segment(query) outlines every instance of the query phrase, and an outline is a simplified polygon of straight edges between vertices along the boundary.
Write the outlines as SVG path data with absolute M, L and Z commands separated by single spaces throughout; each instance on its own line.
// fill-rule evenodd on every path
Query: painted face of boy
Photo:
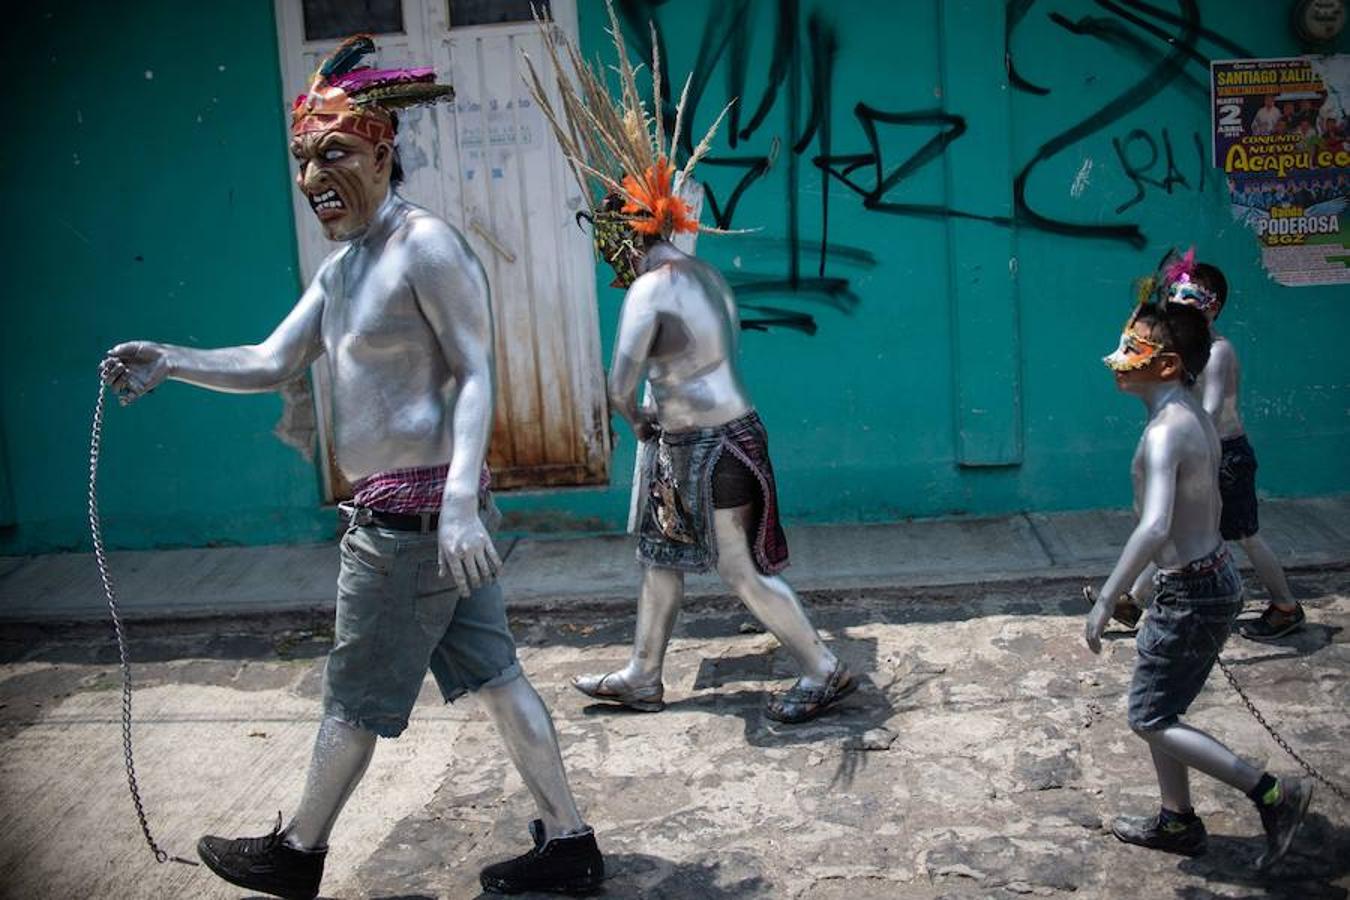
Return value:
M 351 240 L 367 228 L 388 191 L 393 147 L 386 143 L 374 144 L 358 136 L 335 130 L 304 133 L 293 138 L 290 149 L 299 164 L 296 184 L 309 202 L 329 239 L 336 241 Z

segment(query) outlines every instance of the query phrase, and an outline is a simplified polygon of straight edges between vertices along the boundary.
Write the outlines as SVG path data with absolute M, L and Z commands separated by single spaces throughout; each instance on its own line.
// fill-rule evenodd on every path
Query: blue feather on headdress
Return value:
M 349 72 L 358 65 L 363 58 L 375 52 L 376 47 L 372 37 L 366 34 L 360 34 L 348 38 L 333 51 L 320 67 L 318 74 L 326 80 Z

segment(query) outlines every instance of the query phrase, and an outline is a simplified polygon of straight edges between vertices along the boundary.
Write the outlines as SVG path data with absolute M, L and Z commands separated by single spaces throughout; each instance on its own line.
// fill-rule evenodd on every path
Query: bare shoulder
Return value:
M 1216 370 L 1229 368 L 1236 365 L 1238 359 L 1236 351 L 1231 341 L 1219 334 L 1212 342 L 1210 352 L 1210 360 L 1206 367 Z
M 1152 464 L 1163 465 L 1176 465 L 1187 452 L 1187 448 L 1204 444 L 1205 422 L 1201 418 L 1204 414 L 1188 404 L 1177 404 L 1166 409 L 1146 427 L 1141 446 L 1146 459 Z
M 400 237 L 416 250 L 439 256 L 477 259 L 475 255 L 460 231 L 445 220 L 424 209 L 413 206 L 400 229 L 401 233 Z
M 642 274 L 629 286 L 624 299 L 625 305 L 659 307 L 679 275 L 668 262 Z

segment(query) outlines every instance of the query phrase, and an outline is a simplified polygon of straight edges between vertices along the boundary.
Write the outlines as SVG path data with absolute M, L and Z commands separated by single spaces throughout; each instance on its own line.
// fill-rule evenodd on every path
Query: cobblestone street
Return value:
M 1050 896 L 1344 898 L 1350 885 L 1350 809 L 1321 786 L 1293 852 L 1268 880 L 1252 871 L 1263 839 L 1247 798 L 1201 775 L 1194 778 L 1196 804 L 1212 835 L 1207 856 L 1184 859 L 1121 845 L 1104 830 L 1113 814 L 1152 812 L 1158 800 L 1147 749 L 1125 726 L 1125 697 L 1135 650 L 1128 634 L 1110 631 L 1100 660 L 1083 646 L 1081 602 L 1072 583 L 925 590 L 817 599 L 810 610 L 838 653 L 867 680 L 840 709 L 807 726 L 780 726 L 763 717 L 764 691 L 788 684 L 790 660 L 744 611 L 723 599 L 686 609 L 668 658 L 666 712 L 636 715 L 593 704 L 568 686 L 570 675 L 621 665 L 632 630 L 631 611 L 549 615 L 515 622 L 524 667 L 555 715 L 574 788 L 608 858 L 607 896 L 618 898 L 900 898 Z M 154 864 L 138 833 L 122 774 L 115 647 L 101 630 L 6 630 L 0 679 L 0 823 L 8 837 L 0 849 L 0 893 L 7 897 L 225 898 L 242 896 L 200 868 Z M 325 635 L 276 629 L 202 635 L 139 625 L 134 642 L 138 769 L 153 827 L 169 851 L 190 856 L 199 833 L 263 834 L 298 798 L 316 719 Z M 409 732 L 383 743 L 334 836 L 323 896 L 337 898 L 459 898 L 476 896 L 480 865 L 524 850 L 532 803 L 473 699 L 443 707 L 428 680 Z M 1231 639 L 1225 657 L 1267 715 L 1309 759 L 1341 784 L 1350 783 L 1350 657 L 1343 629 L 1350 620 L 1350 572 L 1331 570 L 1292 578 L 1310 614 L 1307 628 L 1278 646 Z M 1216 670 L 1190 719 L 1281 775 L 1296 772 Z

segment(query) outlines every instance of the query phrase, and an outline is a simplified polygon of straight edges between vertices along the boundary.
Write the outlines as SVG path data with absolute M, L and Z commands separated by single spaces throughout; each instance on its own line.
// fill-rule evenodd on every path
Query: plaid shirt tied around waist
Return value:
M 440 512 L 449 464 L 398 469 L 377 473 L 359 481 L 354 486 L 353 506 L 394 514 L 415 514 Z M 479 494 L 487 492 L 492 484 L 489 467 L 485 463 L 480 473 Z

